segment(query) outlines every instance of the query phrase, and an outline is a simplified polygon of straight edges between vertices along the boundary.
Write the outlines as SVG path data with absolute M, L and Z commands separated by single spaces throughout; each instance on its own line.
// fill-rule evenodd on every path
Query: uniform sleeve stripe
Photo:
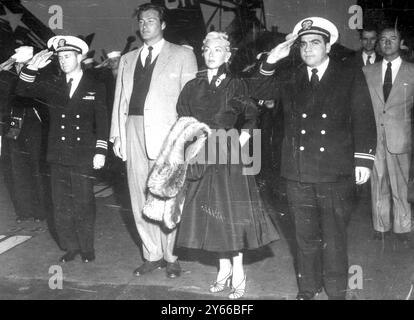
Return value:
M 97 140 L 96 147 L 98 148 L 102 148 L 107 149 L 108 145 L 107 147 L 107 141 L 103 140 Z
M 261 74 L 267 76 L 273 75 L 275 72 L 275 70 L 267 71 L 262 68 L 261 67 L 260 72 Z
M 21 72 L 19 77 L 24 81 L 29 82 L 34 82 L 35 78 L 35 76 L 33 76 L 26 74 L 22 72 Z
M 358 158 L 371 160 L 375 160 L 375 155 L 368 154 L 364 153 L 355 153 L 355 158 Z

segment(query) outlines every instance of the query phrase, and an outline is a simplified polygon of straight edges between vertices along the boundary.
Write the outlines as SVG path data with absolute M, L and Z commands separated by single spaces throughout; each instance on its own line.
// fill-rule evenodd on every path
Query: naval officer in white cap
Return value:
M 107 149 L 108 125 L 105 98 L 106 94 L 104 84 L 82 72 L 81 63 L 88 50 L 88 45 L 81 39 L 71 36 L 55 36 L 48 41 L 48 46 L 54 51 L 44 50 L 36 54 L 26 67 L 22 69 L 17 89 L 19 95 L 44 98 L 49 106 L 50 122 L 48 141 L 47 159 L 51 166 L 52 197 L 54 209 L 54 220 L 60 246 L 66 252 L 60 259 L 61 263 L 73 260 L 80 253 L 83 262 L 89 262 L 95 259 L 94 243 L 95 201 L 93 190 L 93 171 L 104 166 Z M 45 79 L 39 71 L 51 62 L 50 58 L 55 52 L 58 56 L 59 64 L 64 76 Z
M 280 101 L 284 111 L 284 133 L 281 174 L 286 180 L 289 211 L 293 216 L 296 230 L 297 250 L 296 263 L 299 292 L 297 296 L 298 300 L 313 299 L 323 288 L 330 299 L 345 299 L 348 275 L 347 242 L 347 234 L 346 230 L 353 207 L 353 197 L 355 184 L 362 184 L 367 182 L 374 159 L 376 130 L 374 116 L 367 86 L 363 75 L 345 67 L 328 56 L 332 46 L 338 39 L 338 31 L 334 24 L 324 18 L 311 17 L 302 20 L 295 27 L 293 33 L 287 36 L 287 41 L 276 46 L 269 54 L 266 61 L 261 65 L 259 77 L 252 79 L 252 96 L 259 99 Z M 299 44 L 302 64 L 282 73 L 277 72 L 277 62 L 288 56 L 292 46 L 295 42 Z

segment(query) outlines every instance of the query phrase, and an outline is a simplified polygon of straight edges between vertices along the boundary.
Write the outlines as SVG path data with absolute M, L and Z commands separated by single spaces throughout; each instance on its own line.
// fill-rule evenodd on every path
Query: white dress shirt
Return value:
M 71 78 L 73 79 L 72 82 L 70 94 L 71 95 L 69 95 L 71 99 L 73 95 L 78 86 L 81 79 L 83 75 L 83 71 L 81 69 L 80 71 L 74 74 L 71 74 L 70 77 L 67 73 L 66 76 L 66 82 L 68 83 Z
M 166 40 L 162 39 L 155 44 L 151 46 L 153 48 L 152 53 L 152 58 L 151 62 L 152 64 L 159 54 Z M 145 42 L 140 54 L 142 66 L 145 66 L 145 62 L 146 58 L 147 57 L 149 52 L 148 47 L 149 47 Z
M 370 59 L 371 64 L 374 64 L 375 62 L 376 57 L 376 53 L 374 51 L 372 54 L 368 55 L 364 50 L 362 53 L 362 58 L 365 66 L 366 64 L 367 66 L 367 62 L 368 56 L 372 57 Z
M 391 67 L 392 73 L 392 83 L 394 83 L 396 77 L 402 62 L 402 60 L 400 56 L 399 57 L 395 59 L 392 61 L 387 61 L 384 57 L 382 64 L 382 83 L 384 83 L 384 80 L 388 62 L 390 62 L 392 63 Z
M 328 66 L 329 62 L 329 56 L 322 64 L 317 67 L 311 67 L 307 66 L 307 68 L 309 80 L 310 82 L 312 74 L 312 69 L 316 69 L 315 68 L 318 70 L 317 74 L 319 78 L 319 82 L 321 80 Z

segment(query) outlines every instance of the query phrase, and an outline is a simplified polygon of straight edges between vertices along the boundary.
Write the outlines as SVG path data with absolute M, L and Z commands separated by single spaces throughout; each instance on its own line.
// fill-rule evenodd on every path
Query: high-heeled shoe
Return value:
M 229 299 L 237 299 L 241 298 L 245 294 L 246 282 L 246 274 L 245 274 L 242 282 L 236 286 L 231 288 L 233 289 L 232 290 L 229 295 Z
M 226 288 L 224 287 L 230 287 L 231 283 L 232 270 L 230 270 L 229 274 L 219 281 L 217 281 L 212 285 L 210 286 L 209 291 L 212 293 L 217 293 L 222 291 Z

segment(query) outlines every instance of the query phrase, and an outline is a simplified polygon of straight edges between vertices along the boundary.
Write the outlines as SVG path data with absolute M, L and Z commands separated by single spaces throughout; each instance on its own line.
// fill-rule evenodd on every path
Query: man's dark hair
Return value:
M 362 38 L 363 32 L 374 32 L 378 35 L 379 34 L 378 29 L 374 26 L 369 25 L 367 26 L 363 26 L 365 27 L 359 30 L 360 38 L 361 40 Z
M 403 39 L 403 35 L 401 30 L 398 27 L 394 26 L 384 26 L 379 33 L 379 37 L 383 32 L 388 31 L 396 31 L 399 36 L 399 37 L 401 41 Z
M 138 20 L 139 20 L 142 13 L 146 11 L 151 10 L 157 11 L 159 16 L 160 22 L 161 23 L 165 22 L 166 14 L 165 8 L 161 6 L 154 4 L 150 3 L 146 3 L 141 5 L 136 9 L 136 16 Z

